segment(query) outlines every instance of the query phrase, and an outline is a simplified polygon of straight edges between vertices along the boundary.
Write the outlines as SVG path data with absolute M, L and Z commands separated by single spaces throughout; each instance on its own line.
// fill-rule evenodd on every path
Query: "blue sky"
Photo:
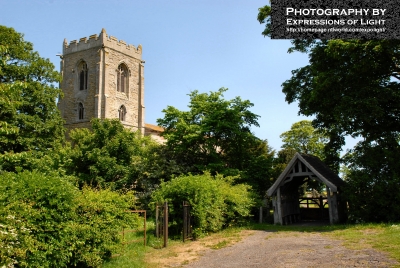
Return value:
M 269 1 L 251 0 L 0 0 L 1 11 L 0 24 L 13 28 L 25 35 L 25 40 L 32 42 L 36 51 L 43 57 L 50 59 L 59 70 L 59 58 L 55 55 L 62 52 L 62 44 L 65 37 L 69 41 L 100 33 L 102 28 L 106 28 L 107 33 L 135 46 L 142 45 L 145 64 L 145 91 L 146 123 L 156 124 L 156 119 L 163 117 L 162 109 L 170 105 L 182 110 L 186 110 L 189 99 L 187 95 L 190 91 L 197 90 L 201 92 L 217 91 L 221 86 L 229 88 L 225 95 L 226 100 L 239 96 L 255 104 L 251 111 L 261 116 L 259 120 L 260 127 L 255 127 L 253 131 L 257 137 L 267 140 L 274 149 L 279 150 L 282 144 L 279 134 L 290 129 L 292 123 L 308 118 L 298 116 L 297 104 L 287 104 L 280 85 L 291 76 L 291 71 L 308 64 L 308 55 L 297 53 L 288 54 L 287 50 L 290 46 L 290 40 L 272 40 L 261 35 L 264 27 L 257 22 L 258 8 L 264 6 Z

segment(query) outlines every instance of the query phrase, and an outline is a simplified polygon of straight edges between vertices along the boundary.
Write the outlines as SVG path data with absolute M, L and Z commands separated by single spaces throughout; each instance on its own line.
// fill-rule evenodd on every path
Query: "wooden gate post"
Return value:
M 164 205 L 164 247 L 167 247 L 168 241 L 168 202 L 165 202 Z
M 319 198 L 320 210 L 320 219 L 323 220 L 324 218 L 324 209 L 323 198 L 321 194 Z
M 193 237 L 192 238 L 191 217 L 191 207 L 189 202 L 187 201 L 183 201 L 183 242 L 184 242 L 188 239 L 192 239 Z
M 187 237 L 187 231 L 188 233 L 187 226 L 187 219 L 188 215 L 187 210 L 186 201 L 183 201 L 183 208 L 182 206 L 183 210 L 183 241 L 184 243 Z
M 156 224 L 156 237 L 158 238 L 160 237 L 159 228 L 159 207 L 157 203 L 156 208 L 156 220 L 155 218 Z

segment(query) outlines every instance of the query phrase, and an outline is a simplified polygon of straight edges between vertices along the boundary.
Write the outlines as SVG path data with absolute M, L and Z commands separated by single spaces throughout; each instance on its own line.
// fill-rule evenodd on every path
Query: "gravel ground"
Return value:
M 333 240 L 321 235 L 320 233 L 297 233 L 294 235 L 284 235 L 263 231 L 254 231 L 254 234 L 231 246 L 217 250 L 206 250 L 198 260 L 187 265 L 182 266 L 188 268 L 200 268 L 215 267 L 222 268 L 227 267 L 231 268 L 238 267 L 242 268 L 253 267 L 391 267 L 399 264 L 395 261 L 390 259 L 384 254 L 373 249 L 353 250 L 349 250 L 342 246 L 340 241 Z

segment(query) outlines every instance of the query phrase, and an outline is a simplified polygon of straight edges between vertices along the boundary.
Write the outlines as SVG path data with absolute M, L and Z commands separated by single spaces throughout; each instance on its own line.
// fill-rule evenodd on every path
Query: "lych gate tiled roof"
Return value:
M 293 170 L 293 166 L 299 161 L 303 163 L 309 170 L 314 176 L 318 177 L 318 179 L 327 185 L 332 191 L 336 192 L 338 187 L 344 184 L 344 181 L 317 157 L 305 154 L 296 153 L 285 169 L 280 175 L 273 185 L 269 188 L 267 192 L 268 196 L 274 195 L 276 191 L 283 181 L 289 176 L 289 171 Z
M 315 170 L 332 183 L 337 186 L 340 186 L 344 184 L 344 181 L 335 173 L 323 162 L 317 157 L 310 155 L 305 154 L 301 154 L 301 157 L 306 161 L 312 166 L 313 166 Z

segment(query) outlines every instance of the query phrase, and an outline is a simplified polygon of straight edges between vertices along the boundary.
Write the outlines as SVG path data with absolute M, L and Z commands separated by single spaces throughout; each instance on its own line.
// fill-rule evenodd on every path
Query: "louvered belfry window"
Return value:
M 127 91 L 128 81 L 128 71 L 124 64 L 120 64 L 118 67 L 117 80 L 117 91 L 124 93 L 128 92 Z
M 79 89 L 81 90 L 85 90 L 87 89 L 88 81 L 88 71 L 87 64 L 85 62 L 81 62 L 79 70 L 80 70 L 79 75 Z

